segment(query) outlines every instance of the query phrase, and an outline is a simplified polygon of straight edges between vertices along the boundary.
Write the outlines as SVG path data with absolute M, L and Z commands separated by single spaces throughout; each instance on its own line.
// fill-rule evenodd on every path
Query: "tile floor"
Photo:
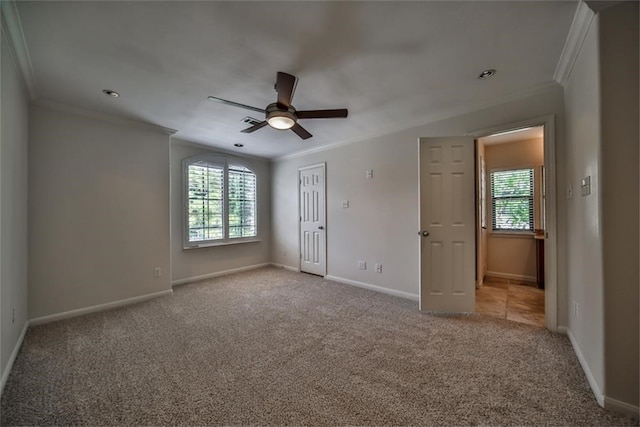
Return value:
M 539 288 L 533 283 L 490 277 L 486 277 L 482 286 L 476 290 L 476 313 L 503 318 L 514 321 L 544 327 L 545 318 L 544 301 L 544 290 Z

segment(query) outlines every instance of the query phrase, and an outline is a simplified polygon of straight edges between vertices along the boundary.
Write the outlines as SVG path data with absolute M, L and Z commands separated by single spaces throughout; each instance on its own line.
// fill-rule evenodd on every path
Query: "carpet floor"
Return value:
M 634 421 L 599 408 L 567 338 L 540 328 L 485 316 L 435 316 L 419 312 L 414 302 L 281 269 L 265 268 L 177 287 L 173 294 L 138 304 L 30 328 L 1 398 L 1 425 L 599 425 L 634 425 Z

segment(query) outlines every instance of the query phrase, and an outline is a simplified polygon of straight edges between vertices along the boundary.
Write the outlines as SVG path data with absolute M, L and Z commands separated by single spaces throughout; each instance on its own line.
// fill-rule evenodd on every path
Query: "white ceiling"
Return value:
M 277 2 L 165 1 L 98 2 L 30 1 L 16 3 L 32 67 L 36 97 L 108 114 L 129 117 L 176 130 L 178 138 L 271 158 L 326 145 L 353 141 L 428 122 L 432 118 L 473 105 L 486 104 L 551 83 L 576 9 L 576 1 L 432 2 L 332 1 Z M 300 77 L 292 104 L 298 109 L 349 108 L 349 118 L 303 120 L 299 123 L 315 136 L 303 142 L 292 131 L 278 131 L 267 127 L 252 134 L 239 133 L 246 125 L 240 122 L 245 115 L 262 119 L 259 113 L 206 101 L 208 94 L 261 108 L 277 99 L 273 88 L 277 71 L 284 71 Z M 486 68 L 498 69 L 495 77 L 481 82 L 476 76 Z M 103 88 L 118 91 L 122 97 L 113 100 L 102 93 Z M 233 148 L 234 143 L 244 143 L 243 149 Z

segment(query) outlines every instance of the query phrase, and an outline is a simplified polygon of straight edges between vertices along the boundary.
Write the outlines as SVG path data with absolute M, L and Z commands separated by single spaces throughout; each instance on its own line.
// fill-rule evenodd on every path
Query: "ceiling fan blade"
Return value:
M 293 131 L 302 139 L 305 140 L 313 136 L 311 134 L 304 128 L 297 123 L 290 129 Z
M 263 121 L 241 131 L 243 133 L 251 133 L 266 126 L 268 123 L 265 121 Z
M 296 114 L 299 119 L 328 118 L 346 118 L 348 115 L 348 109 L 328 109 L 326 110 L 314 110 L 300 111 L 296 111 Z
M 254 107 L 223 99 L 211 96 L 210 97 L 209 95 L 208 100 L 216 102 L 219 102 L 228 105 L 246 109 L 258 112 L 265 113 L 266 115 L 266 110 L 260 108 Z
M 287 108 L 291 107 L 291 103 L 295 90 L 297 82 L 297 78 L 295 76 L 282 72 L 277 72 L 277 79 L 275 87 L 277 94 L 277 103 Z

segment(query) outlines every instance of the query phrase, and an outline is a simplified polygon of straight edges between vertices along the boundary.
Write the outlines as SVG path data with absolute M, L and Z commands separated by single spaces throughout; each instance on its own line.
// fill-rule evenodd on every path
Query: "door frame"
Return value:
M 327 222 L 328 224 L 327 214 L 327 171 L 326 162 L 321 162 L 297 168 L 298 170 L 297 178 L 298 182 L 298 240 L 298 271 L 302 272 L 302 243 L 301 245 L 302 237 L 301 220 L 302 214 L 301 210 L 302 206 L 300 199 L 301 199 L 301 172 L 311 169 L 322 167 L 323 171 L 323 182 L 324 198 L 323 202 L 324 226 L 324 252 L 322 255 L 324 259 L 322 276 L 326 278 L 327 272 L 328 235 Z
M 555 116 L 552 114 L 532 118 L 468 132 L 466 136 L 472 136 L 477 139 L 501 132 L 527 127 L 544 126 L 544 156 L 545 178 L 545 258 L 545 327 L 555 333 L 558 329 L 558 286 L 557 281 L 558 277 L 557 264 L 557 192 L 555 122 Z

